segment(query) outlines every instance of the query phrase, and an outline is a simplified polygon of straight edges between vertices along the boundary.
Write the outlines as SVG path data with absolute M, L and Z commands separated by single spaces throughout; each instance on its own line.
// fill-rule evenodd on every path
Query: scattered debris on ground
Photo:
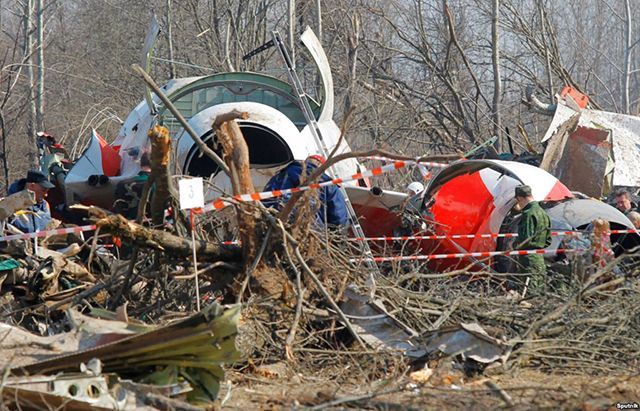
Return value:
M 508 276 L 492 272 L 455 271 L 435 273 L 419 261 L 381 264 L 373 299 L 364 291 L 373 289 L 365 268 L 351 264 L 361 251 L 339 231 L 317 230 L 310 225 L 314 192 L 308 192 L 290 201 L 298 201 L 294 215 L 279 215 L 257 203 L 235 204 L 235 213 L 196 215 L 195 244 L 186 235 L 191 228 L 183 218 L 154 228 L 95 207 L 76 207 L 95 228 L 87 239 L 77 233 L 39 238 L 36 245 L 28 239 L 5 241 L 1 263 L 2 295 L 0 333 L 3 402 L 10 408 L 123 409 L 197 409 L 213 407 L 397 408 L 418 409 L 428 406 L 538 407 L 552 404 L 590 409 L 638 399 L 636 371 L 640 368 L 640 288 L 637 277 L 611 275 L 611 264 L 597 267 L 589 277 L 573 272 L 561 288 L 552 289 L 543 297 L 523 297 L 504 288 Z M 246 189 L 240 181 L 249 174 L 240 154 L 227 164 L 239 178 L 236 193 Z M 170 179 L 163 190 L 156 190 L 154 203 L 169 205 L 173 188 Z M 240 243 L 220 244 L 219 231 L 237 231 Z M 197 313 L 194 280 L 198 279 L 201 311 Z M 194 247 L 199 261 L 196 273 L 191 255 Z M 566 383 L 562 376 L 581 375 Z

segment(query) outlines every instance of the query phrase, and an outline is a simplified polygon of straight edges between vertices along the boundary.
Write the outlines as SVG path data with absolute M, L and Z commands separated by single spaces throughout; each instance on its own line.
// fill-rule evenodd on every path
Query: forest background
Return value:
M 164 29 L 154 51 L 151 74 L 161 85 L 171 78 L 241 70 L 260 71 L 285 79 L 284 67 L 274 48 L 245 63 L 242 56 L 270 39 L 272 30 L 280 30 L 289 40 L 309 92 L 313 94 L 315 76 L 295 38 L 309 25 L 321 40 L 331 64 L 336 94 L 336 119 L 339 124 L 352 111 L 347 137 L 353 148 L 383 148 L 410 155 L 461 152 L 497 135 L 499 151 L 509 151 L 507 135 L 511 137 L 514 152 L 542 151 L 539 141 L 548 126 L 555 94 L 568 85 L 588 95 L 593 108 L 638 115 L 640 108 L 640 34 L 634 22 L 640 21 L 640 2 L 629 0 L 285 0 L 0 0 L 0 192 L 37 163 L 35 133 L 44 129 L 79 154 L 93 127 L 110 141 L 114 139 L 124 118 L 143 99 L 144 83 L 131 71 L 131 64 L 140 62 L 145 34 L 154 13 Z

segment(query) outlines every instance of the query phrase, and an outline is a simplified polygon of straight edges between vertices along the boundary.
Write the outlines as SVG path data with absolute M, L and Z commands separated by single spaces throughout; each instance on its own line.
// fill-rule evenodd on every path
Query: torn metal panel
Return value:
M 0 368 L 2 369 L 22 366 L 31 363 L 65 353 L 69 353 L 79 349 L 81 336 L 76 333 L 68 333 L 51 336 L 39 336 L 30 333 L 17 327 L 0 322 L 0 361 Z
M 573 189 L 593 197 L 601 197 L 608 189 L 605 177 L 608 171 L 609 154 L 611 150 L 611 135 L 609 130 L 579 126 L 580 114 L 575 114 L 559 126 L 545 151 L 540 167 L 552 174 Z
M 486 331 L 477 323 L 461 323 L 459 326 L 446 328 L 434 331 L 427 339 L 423 347 L 429 354 L 439 351 L 444 354 L 449 356 L 456 355 L 461 355 L 464 360 L 468 358 L 483 364 L 489 364 L 498 361 L 506 361 L 510 353 L 510 346 L 506 343 L 488 335 Z
M 611 150 L 611 156 L 615 162 L 612 185 L 636 187 L 640 186 L 640 117 L 588 109 L 583 109 L 578 112 L 568 106 L 560 100 L 553 119 L 544 137 L 541 142 L 562 138 L 561 127 L 575 116 L 580 116 L 577 126 L 585 130 L 589 129 L 592 133 L 601 134 L 605 132 L 610 134 Z M 582 177 L 579 170 L 575 170 L 576 180 Z M 578 158 L 577 161 L 589 161 Z M 601 165 L 598 171 L 600 173 Z
M 32 410 L 54 410 L 77 411 L 85 411 L 102 410 L 107 411 L 117 409 L 111 406 L 105 407 L 79 400 L 42 391 L 28 389 L 17 386 L 13 386 L 5 385 L 2 390 L 2 400 L 4 405 L 9 409 Z
M 593 199 L 571 199 L 553 206 L 545 210 L 553 222 L 554 221 L 563 222 L 562 229 L 567 229 L 566 223 L 572 229 L 577 229 L 589 224 L 595 219 L 600 218 L 610 222 L 615 223 L 633 230 L 634 227 L 630 220 L 617 209 L 603 202 Z
M 37 250 L 36 255 L 44 260 L 38 269 L 46 280 L 58 276 L 63 271 L 75 279 L 82 281 L 87 281 L 91 283 L 95 283 L 96 279 L 85 267 L 73 261 L 69 260 L 65 254 L 43 247 L 39 247 Z
M 154 13 L 152 17 L 151 23 L 148 31 L 145 37 L 141 65 L 148 72 L 150 73 L 152 52 L 157 39 L 161 31 L 160 26 Z M 155 115 L 156 113 L 156 107 L 153 101 L 151 90 L 147 86 L 145 94 L 145 97 L 147 104 L 151 109 L 151 113 Z
M 17 211 L 24 209 L 32 205 L 36 204 L 35 199 L 35 193 L 28 190 L 23 190 L 19 192 L 6 197 L 0 200 L 0 220 L 5 220 Z
M 239 355 L 235 347 L 235 340 L 240 309 L 239 305 L 225 309 L 214 303 L 206 309 L 184 320 L 143 333 L 123 336 L 116 341 L 23 366 L 12 368 L 11 372 L 15 375 L 36 374 L 41 373 L 46 374 L 77 369 L 80 363 L 87 362 L 94 358 L 100 359 L 104 365 L 105 372 L 140 370 L 151 366 L 179 364 L 188 367 L 198 367 L 218 371 L 222 363 L 237 360 Z M 194 347 L 207 347 L 194 354 Z
M 561 133 L 560 127 L 570 119 L 573 117 L 579 117 L 580 113 L 570 108 L 565 104 L 564 105 L 560 100 L 555 110 L 554 116 L 545 134 L 541 140 L 541 144 L 553 138 Z
M 569 136 L 577 127 L 579 120 L 579 114 L 576 113 L 575 115 L 569 118 L 564 122 L 557 125 L 557 128 L 553 130 L 552 135 L 553 139 L 549 141 L 542 160 L 540 164 L 540 168 L 556 176 L 555 171 L 560 165 L 564 155 L 567 141 Z
M 346 301 L 342 303 L 340 307 L 348 318 L 352 326 L 362 340 L 374 349 L 387 349 L 400 351 L 411 357 L 419 357 L 424 355 L 424 351 L 420 350 L 410 340 L 418 335 L 414 330 L 402 323 L 387 311 L 381 301 L 367 301 L 369 296 L 362 296 L 348 288 L 345 293 Z
M 9 401 L 18 407 L 45 409 L 53 407 L 60 407 L 64 409 L 95 410 L 132 410 L 137 409 L 135 397 L 123 389 L 117 384 L 110 386 L 107 376 L 77 373 L 71 373 L 51 377 L 39 376 L 20 378 L 8 378 L 4 384 L 4 390 L 9 389 L 9 393 L 4 395 L 4 399 Z
M 319 40 L 311 28 L 307 26 L 300 39 L 310 54 L 319 72 L 323 88 L 323 94 L 321 100 L 321 112 L 318 118 L 318 124 L 327 121 L 332 121 L 334 108 L 334 91 L 331 70 L 328 59 Z

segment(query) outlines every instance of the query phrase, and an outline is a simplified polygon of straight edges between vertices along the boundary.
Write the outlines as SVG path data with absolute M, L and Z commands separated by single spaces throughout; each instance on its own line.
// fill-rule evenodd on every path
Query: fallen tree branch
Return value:
M 270 227 L 267 232 L 263 240 L 259 250 L 252 263 L 245 271 L 245 278 L 236 297 L 236 303 L 242 303 L 242 297 L 250 281 L 251 275 L 258 265 L 266 249 L 272 232 L 272 228 Z
M 164 231 L 147 228 L 128 220 L 120 215 L 108 215 L 96 221 L 96 226 L 128 242 L 141 247 L 164 251 L 173 256 L 188 257 L 192 255 L 192 243 L 190 239 L 180 237 Z M 236 246 L 225 246 L 204 241 L 197 241 L 195 246 L 198 255 L 206 259 L 212 259 L 228 261 L 239 261 L 242 256 L 240 247 Z
M 347 317 L 326 289 L 319 279 L 307 264 L 300 252 L 297 240 L 289 233 L 285 230 L 282 230 L 281 222 L 279 222 L 276 218 L 265 212 L 264 214 L 274 228 L 281 229 L 284 237 L 286 237 L 290 243 L 294 251 L 295 255 L 303 270 L 312 280 L 322 295 L 329 304 L 336 312 L 345 326 L 350 332 L 356 341 L 366 350 L 366 346 L 351 324 Z
M 285 234 L 286 231 L 283 223 L 279 219 L 278 223 L 283 234 L 283 247 L 288 261 L 296 275 L 296 294 L 297 292 L 296 309 L 294 319 L 285 341 L 285 355 L 288 361 L 294 361 L 293 350 L 293 344 L 301 316 L 302 312 L 302 307 L 304 295 L 303 294 L 301 278 L 301 274 L 295 265 L 289 251 L 288 246 L 287 238 Z
M 344 313 L 322 284 L 318 277 L 313 272 L 307 264 L 300 252 L 299 248 L 293 237 L 289 237 L 293 244 L 295 254 L 303 270 L 313 281 L 325 299 L 326 299 L 336 312 L 345 326 L 351 333 L 356 341 L 360 344 L 363 349 L 367 348 L 365 344 L 357 333 Z M 290 236 L 288 232 L 286 236 Z

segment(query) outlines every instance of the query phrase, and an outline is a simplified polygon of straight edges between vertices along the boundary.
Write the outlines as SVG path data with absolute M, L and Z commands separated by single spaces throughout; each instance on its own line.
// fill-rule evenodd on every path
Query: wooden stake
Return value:
M 192 250 L 193 254 L 192 255 L 193 259 L 194 271 L 195 284 L 196 292 L 196 307 L 198 312 L 200 312 L 200 300 L 199 285 L 198 270 L 196 252 L 196 247 L 194 216 L 193 210 L 191 209 L 189 210 L 190 214 L 191 233 L 192 241 Z

